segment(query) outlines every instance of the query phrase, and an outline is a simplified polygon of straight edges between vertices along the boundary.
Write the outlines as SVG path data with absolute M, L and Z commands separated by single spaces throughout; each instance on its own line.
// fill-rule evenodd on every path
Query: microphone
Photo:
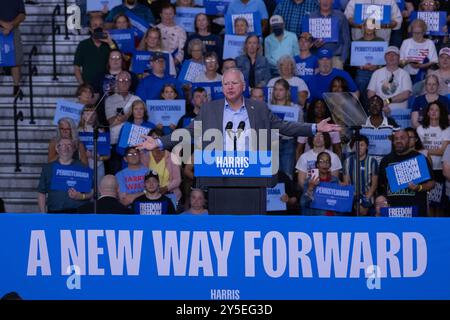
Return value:
M 243 121 L 241 121 L 238 126 L 237 133 L 238 139 L 241 133 L 242 135 L 243 130 L 244 132 L 245 126 L 245 122 Z
M 233 123 L 234 122 L 230 121 L 226 124 L 225 129 L 226 132 L 230 138 L 231 140 L 232 136 L 231 138 L 231 132 L 233 127 Z

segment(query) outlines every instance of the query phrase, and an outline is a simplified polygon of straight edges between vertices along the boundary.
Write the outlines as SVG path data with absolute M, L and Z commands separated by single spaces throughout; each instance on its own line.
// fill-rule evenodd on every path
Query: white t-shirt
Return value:
M 206 77 L 206 73 L 202 73 L 198 75 L 197 76 L 193 82 L 218 82 L 222 81 L 222 75 L 218 73 L 216 73 L 216 77 L 213 79 L 209 79 Z
M 299 171 L 310 174 L 309 173 L 311 169 L 316 168 L 316 165 L 317 157 L 319 153 L 314 152 L 313 148 L 307 152 L 302 154 L 296 164 L 296 167 Z M 342 170 L 342 165 L 341 161 L 337 155 L 334 152 L 327 150 L 324 151 L 331 155 L 331 166 L 330 171 Z
M 443 130 L 439 127 L 431 127 L 425 128 L 421 125 L 417 128 L 417 132 L 423 144 L 425 149 L 429 150 L 433 150 L 438 149 L 442 146 L 442 141 L 450 141 L 450 126 Z M 432 164 L 433 170 L 442 170 L 442 156 L 438 156 L 432 155 Z
M 412 92 L 412 84 L 411 79 L 409 73 L 404 70 L 399 68 L 393 72 L 388 71 L 386 67 L 380 69 L 375 71 L 372 75 L 367 89 L 373 91 L 384 100 L 385 99 L 390 98 L 399 94 L 405 91 L 409 91 Z M 392 109 L 406 109 L 408 105 L 408 99 L 403 102 L 399 103 L 392 103 L 388 106 Z
M 428 58 L 429 62 L 438 63 L 438 57 L 434 43 L 430 39 L 426 39 L 423 43 L 419 43 L 413 40 L 413 38 L 410 38 L 403 41 L 400 50 L 400 60 L 414 60 L 419 63 L 423 63 L 424 58 Z M 408 63 L 403 69 L 412 75 L 416 75 L 420 70 L 412 67 Z
M 297 87 L 298 92 L 307 91 L 309 98 L 310 93 L 308 87 L 305 82 L 305 81 L 300 78 L 296 76 L 293 77 L 289 79 L 290 80 L 284 79 L 290 84 L 288 85 Z M 267 87 L 272 87 L 274 86 L 276 81 L 282 78 L 280 77 L 277 77 L 270 79 L 267 85 Z M 270 102 L 271 97 L 269 97 L 268 99 Z

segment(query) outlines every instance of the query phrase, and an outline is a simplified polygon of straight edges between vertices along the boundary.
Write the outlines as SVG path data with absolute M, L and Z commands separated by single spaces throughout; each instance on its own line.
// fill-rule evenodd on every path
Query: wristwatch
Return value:
M 384 100 L 386 103 L 386 104 L 390 104 L 392 101 L 392 99 L 390 98 L 388 98 Z

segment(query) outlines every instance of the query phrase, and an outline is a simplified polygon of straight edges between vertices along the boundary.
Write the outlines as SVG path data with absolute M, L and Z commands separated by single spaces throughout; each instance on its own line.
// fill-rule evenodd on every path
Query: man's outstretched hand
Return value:
M 317 124 L 317 131 L 320 132 L 328 132 L 337 131 L 337 132 L 341 131 L 342 127 L 340 125 L 328 123 L 328 122 L 332 119 L 328 118 L 321 121 Z
M 152 137 L 143 135 L 142 137 L 145 139 L 142 143 L 137 145 L 136 147 L 138 150 L 142 150 L 144 149 L 150 151 L 151 151 L 159 147 L 159 146 L 156 140 Z

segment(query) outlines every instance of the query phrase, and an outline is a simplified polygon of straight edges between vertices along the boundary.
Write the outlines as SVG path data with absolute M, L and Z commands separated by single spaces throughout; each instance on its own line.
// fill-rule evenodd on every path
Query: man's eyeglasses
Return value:
M 318 163 L 323 164 L 330 164 L 330 161 L 329 160 L 325 160 L 321 159 L 322 160 L 318 160 Z
M 216 62 L 218 60 L 214 59 L 206 59 L 205 62 L 210 63 Z
M 121 59 L 121 56 L 111 56 L 110 58 L 113 60 L 117 60 Z
M 388 82 L 389 82 L 390 85 L 394 80 L 394 73 L 392 73 L 392 74 Z
M 132 156 L 136 156 L 140 153 L 136 152 L 131 152 L 127 153 L 127 156 L 131 157 Z
M 131 80 L 126 78 L 124 79 L 117 79 L 117 81 L 121 83 L 124 82 L 128 82 Z

